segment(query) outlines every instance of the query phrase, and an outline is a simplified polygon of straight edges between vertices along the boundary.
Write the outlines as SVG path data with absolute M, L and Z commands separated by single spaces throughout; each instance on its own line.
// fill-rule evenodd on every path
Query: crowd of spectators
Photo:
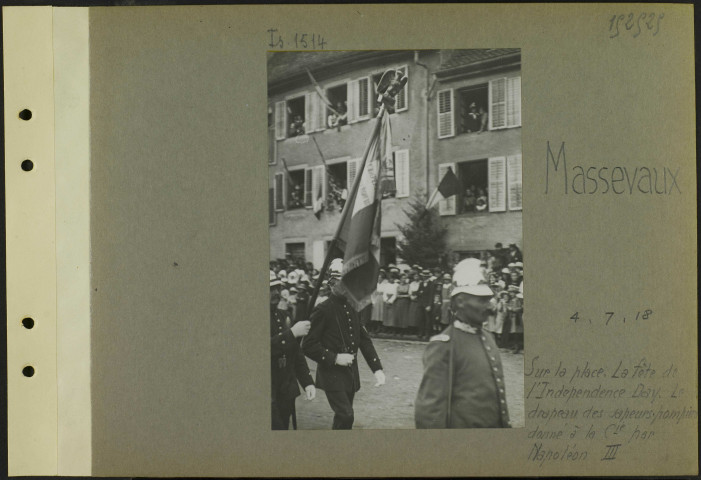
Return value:
M 437 267 L 430 269 L 415 265 L 402 268 L 392 263 L 380 270 L 377 287 L 372 297 L 372 304 L 361 312 L 361 318 L 371 334 L 407 338 L 414 337 L 425 340 L 445 329 L 451 323 L 450 296 L 452 289 L 452 269 Z M 523 351 L 523 256 L 518 246 L 514 244 L 504 247 L 498 242 L 492 250 L 482 252 L 480 259 L 485 276 L 494 295 L 490 303 L 488 318 L 483 328 L 493 333 L 499 347 L 517 352 Z M 309 319 L 308 302 L 319 277 L 319 271 L 309 262 L 289 258 L 270 261 L 270 269 L 282 283 L 281 300 L 278 308 L 288 311 L 293 322 Z M 322 280 L 316 304 L 324 301 L 330 293 L 326 280 Z

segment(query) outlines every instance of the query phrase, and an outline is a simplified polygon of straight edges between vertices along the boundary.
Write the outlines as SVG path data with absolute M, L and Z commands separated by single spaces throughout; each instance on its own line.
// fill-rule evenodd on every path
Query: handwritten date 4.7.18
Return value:
M 622 33 L 630 33 L 634 39 L 644 32 L 652 32 L 652 36 L 656 36 L 660 30 L 661 21 L 664 17 L 664 13 L 642 12 L 637 15 L 633 13 L 623 14 L 614 14 L 609 20 L 609 28 L 610 38 L 618 37 Z
M 603 317 L 599 316 L 593 320 L 599 320 L 605 322 L 605 326 L 616 322 L 625 323 L 632 320 L 638 321 L 639 320 L 646 320 L 651 317 L 653 313 L 652 309 L 647 308 L 627 315 L 611 311 L 604 312 Z M 584 315 L 580 315 L 580 312 L 576 311 L 569 319 L 576 323 L 582 321 L 592 323 L 592 318 Z

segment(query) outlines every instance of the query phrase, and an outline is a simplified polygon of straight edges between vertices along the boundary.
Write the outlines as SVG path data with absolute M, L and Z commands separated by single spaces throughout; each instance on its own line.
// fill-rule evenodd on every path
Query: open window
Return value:
M 348 123 L 348 84 L 344 84 L 326 89 L 326 97 L 334 108 L 326 108 L 325 126 L 328 128 L 339 128 Z
M 488 159 L 463 162 L 457 163 L 457 175 L 464 190 L 457 196 L 457 213 L 476 213 L 489 211 L 489 182 Z
M 285 248 L 286 257 L 294 263 L 300 262 L 306 262 L 306 248 L 304 242 L 286 243 Z
M 479 85 L 473 86 L 464 89 L 458 90 L 456 102 L 457 104 L 457 125 L 459 134 L 467 134 L 487 131 L 489 128 L 488 116 L 489 104 L 489 88 L 487 83 Z
M 380 241 L 380 266 L 386 267 L 390 264 L 397 264 L 397 254 L 396 237 L 382 237 Z
M 287 209 L 290 210 L 304 208 L 305 204 L 305 188 L 304 190 L 305 182 L 305 170 L 303 169 L 290 171 L 288 172 L 289 184 L 287 190 Z
M 287 112 L 288 128 L 287 137 L 293 137 L 303 135 L 305 134 L 305 117 L 306 119 L 305 110 L 306 112 L 305 105 L 306 103 L 304 95 L 293 99 L 287 100 L 286 104 Z

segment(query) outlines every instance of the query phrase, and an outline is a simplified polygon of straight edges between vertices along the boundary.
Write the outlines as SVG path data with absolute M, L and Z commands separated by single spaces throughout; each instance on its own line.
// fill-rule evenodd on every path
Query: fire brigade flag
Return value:
M 441 201 L 459 193 L 461 188 L 460 182 L 450 167 L 449 167 L 447 171 L 436 189 L 432 194 L 426 206 L 426 210 L 430 209 Z
M 344 253 L 344 263 L 342 277 L 338 287 L 356 311 L 359 311 L 371 303 L 371 296 L 376 288 L 380 262 L 381 216 L 381 203 L 382 197 L 381 180 L 383 173 L 383 163 L 392 160 L 392 147 L 389 114 L 385 111 L 379 119 L 381 123 L 380 128 L 372 139 L 368 150 L 367 157 L 363 159 L 364 167 L 360 173 L 359 187 L 348 201 L 346 207 L 350 209 L 345 221 L 340 230 L 338 246 Z

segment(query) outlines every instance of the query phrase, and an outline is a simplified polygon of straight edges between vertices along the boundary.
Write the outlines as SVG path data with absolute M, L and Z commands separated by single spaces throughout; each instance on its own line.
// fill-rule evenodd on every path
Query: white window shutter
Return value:
M 274 226 L 276 223 L 275 202 L 275 188 L 269 188 L 269 226 Z
M 305 133 L 309 133 L 316 130 L 316 120 L 315 109 L 316 103 L 313 97 L 317 93 L 305 93 Z
M 509 210 L 522 210 L 522 156 L 520 154 L 507 157 L 507 169 L 508 191 L 508 196 Z
M 315 202 L 318 201 L 324 202 L 326 196 L 325 173 L 325 168 L 322 164 L 321 166 L 310 167 L 311 173 L 311 187 L 310 194 L 311 202 L 309 206 L 313 207 Z
M 454 106 L 453 89 L 446 89 L 438 92 L 438 99 L 437 103 L 438 113 L 438 138 L 445 138 L 454 136 Z
M 316 106 L 316 130 L 322 130 L 326 129 L 327 125 L 327 106 L 326 104 L 318 93 L 315 93 L 314 95 Z
M 275 174 L 275 181 L 274 185 L 275 209 L 277 211 L 283 211 L 285 208 L 285 197 L 286 193 L 285 188 L 285 180 L 283 171 Z
M 489 110 L 490 130 L 502 128 L 506 127 L 506 77 L 489 81 Z
M 455 195 L 439 202 L 439 215 L 456 215 L 456 197 Z M 450 167 L 454 173 L 456 168 L 455 163 L 443 163 L 438 165 L 438 174 L 436 186 L 439 184 Z
M 357 175 L 361 160 L 362 159 L 352 159 L 347 162 L 347 190 L 349 195 L 352 188 L 355 177 Z
M 369 92 L 370 80 L 368 76 L 357 80 L 357 101 L 356 120 L 364 120 L 370 118 L 370 90 Z
M 404 87 L 399 93 L 396 98 L 395 110 L 398 112 L 408 110 L 408 91 L 409 87 L 408 82 Z M 407 69 L 406 65 L 396 69 L 401 71 L 403 75 L 407 76 Z
M 508 127 L 516 127 L 521 125 L 521 76 L 517 77 L 509 78 L 507 84 L 507 100 L 506 104 L 507 108 L 507 113 L 506 118 Z
M 348 109 L 347 113 L 348 117 L 348 123 L 352 123 L 357 121 L 358 111 L 358 80 L 353 80 L 348 83 L 347 90 L 347 104 Z
M 275 103 L 275 134 L 276 140 L 281 140 L 286 138 L 287 122 L 287 116 L 286 101 L 280 101 Z
M 312 168 L 308 167 L 304 169 L 304 206 L 308 208 L 312 208 L 313 187 Z
M 506 210 L 506 157 L 495 157 L 488 160 L 489 212 L 502 212 Z
M 395 166 L 396 198 L 409 197 L 410 177 L 410 173 L 409 150 L 399 150 L 394 152 Z

